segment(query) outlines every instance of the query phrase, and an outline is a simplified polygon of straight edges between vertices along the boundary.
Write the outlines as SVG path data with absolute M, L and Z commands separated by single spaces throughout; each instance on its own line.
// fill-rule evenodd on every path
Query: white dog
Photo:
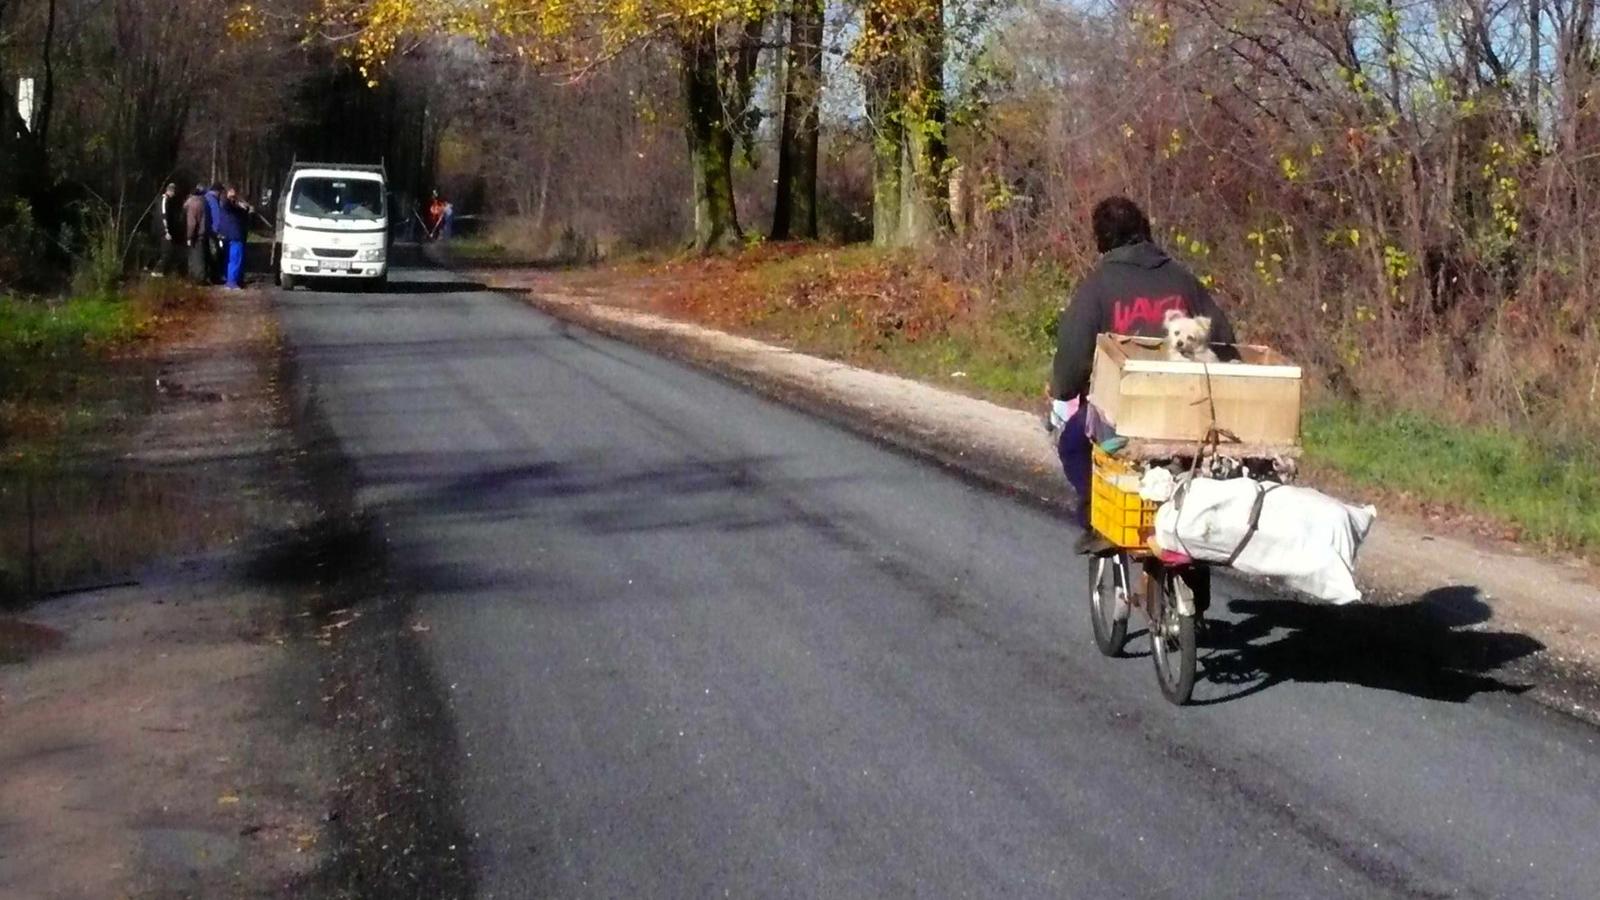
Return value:
M 1216 363 L 1220 361 L 1216 353 L 1210 348 L 1211 322 L 1209 317 L 1188 317 L 1180 310 L 1168 309 L 1164 317 L 1165 336 L 1164 345 L 1168 360 Z

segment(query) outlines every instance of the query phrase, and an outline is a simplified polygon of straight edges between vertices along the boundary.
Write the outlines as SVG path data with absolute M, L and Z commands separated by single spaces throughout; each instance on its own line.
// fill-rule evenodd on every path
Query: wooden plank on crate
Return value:
M 1121 415 L 1121 393 L 1113 388 L 1120 382 L 1127 357 L 1119 343 L 1107 340 L 1108 335 L 1101 335 L 1097 341 L 1090 384 L 1090 402 L 1108 422 L 1116 423 Z
M 1206 365 L 1187 361 L 1165 360 L 1158 342 L 1102 334 L 1098 341 L 1090 399 L 1122 436 L 1141 439 L 1197 441 L 1211 425 L 1214 410 L 1217 426 L 1235 434 L 1242 442 L 1269 445 L 1298 445 L 1302 371 L 1271 349 L 1250 344 L 1238 347 L 1245 362 Z
M 1199 445 L 1199 441 L 1180 441 L 1145 439 L 1130 439 L 1126 445 L 1117 452 L 1116 458 L 1133 461 L 1156 460 L 1193 457 Z M 1260 442 L 1244 443 L 1221 442 L 1218 446 L 1218 453 L 1237 459 L 1271 459 L 1275 457 L 1298 459 L 1301 455 L 1301 446 L 1296 444 L 1264 443 Z
M 1125 373 L 1149 373 L 1194 376 L 1203 376 L 1209 372 L 1214 377 L 1296 379 L 1302 377 L 1299 366 L 1273 364 L 1234 362 L 1204 363 L 1185 360 L 1146 360 L 1130 359 L 1122 368 Z

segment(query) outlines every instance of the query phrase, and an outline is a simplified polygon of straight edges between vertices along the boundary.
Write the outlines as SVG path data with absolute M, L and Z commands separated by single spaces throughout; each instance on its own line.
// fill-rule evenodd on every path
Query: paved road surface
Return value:
M 1160 700 L 1148 659 L 1104 660 L 1092 649 L 1082 595 L 1083 563 L 1063 553 L 1072 536 L 1060 520 L 685 367 L 559 324 L 507 296 L 457 289 L 442 272 L 402 272 L 394 295 L 296 292 L 279 305 L 305 378 L 360 476 L 360 501 L 377 515 L 428 631 L 422 638 L 453 710 L 462 760 L 458 788 L 482 896 L 1344 896 L 1599 896 L 1600 890 L 1600 734 L 1517 697 L 1492 665 L 1528 651 L 1526 639 L 1460 630 L 1483 614 L 1470 589 L 1432 598 L 1455 619 L 1441 622 L 1411 608 L 1334 610 L 1217 586 L 1232 625 L 1208 652 L 1200 706 L 1176 710 Z

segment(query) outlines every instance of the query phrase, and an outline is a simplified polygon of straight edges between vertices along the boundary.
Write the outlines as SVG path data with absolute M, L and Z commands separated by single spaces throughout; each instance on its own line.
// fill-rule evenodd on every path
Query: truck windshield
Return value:
M 317 176 L 300 177 L 294 182 L 289 203 L 289 210 L 298 215 L 365 220 L 374 220 L 384 217 L 384 191 L 382 182 L 370 179 L 340 178 Z

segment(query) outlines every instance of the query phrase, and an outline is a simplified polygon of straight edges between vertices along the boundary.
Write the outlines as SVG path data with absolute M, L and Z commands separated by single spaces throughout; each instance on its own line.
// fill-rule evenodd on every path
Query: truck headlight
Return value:
M 311 256 L 309 248 L 291 245 L 285 247 L 284 254 L 287 258 L 294 259 L 309 259 Z
M 383 248 L 373 248 L 359 251 L 357 257 L 361 261 L 378 261 L 383 259 L 385 254 Z

